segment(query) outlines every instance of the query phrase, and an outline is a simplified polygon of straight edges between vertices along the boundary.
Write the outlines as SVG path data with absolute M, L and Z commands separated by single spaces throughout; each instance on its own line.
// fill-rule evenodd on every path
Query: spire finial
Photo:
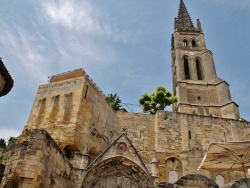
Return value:
M 195 30 L 195 28 L 193 24 L 187 9 L 185 5 L 183 0 L 180 0 L 179 10 L 178 13 L 178 17 L 176 21 L 175 22 L 175 28 L 177 28 L 179 30 Z

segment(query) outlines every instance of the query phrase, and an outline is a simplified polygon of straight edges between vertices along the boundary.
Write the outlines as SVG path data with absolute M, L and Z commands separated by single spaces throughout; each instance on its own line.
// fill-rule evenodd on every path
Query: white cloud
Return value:
M 56 2 L 46 1 L 42 3 L 42 6 L 47 17 L 52 23 L 60 25 L 69 29 L 83 30 L 88 33 L 99 33 L 101 30 L 100 26 L 98 22 L 95 18 L 94 16 L 94 12 L 93 8 L 89 2 L 85 0 L 80 3 L 75 1 L 67 0 L 63 0 L 65 1 L 60 1 Z
M 24 74 L 30 78 L 34 81 L 44 81 L 44 78 L 46 78 L 46 71 L 45 71 L 48 67 L 50 65 L 46 64 L 47 60 L 46 59 L 42 54 L 41 50 L 42 50 L 41 46 L 38 45 L 40 41 L 40 39 L 36 36 L 38 35 L 34 36 L 31 35 L 20 27 L 12 29 L 9 28 L 11 27 L 6 26 L 4 37 L 1 40 L 12 55 L 16 61 L 12 63 L 17 64 L 15 71 L 19 71 L 19 74 Z
M 80 2 L 75 0 L 67 0 L 54 2 L 48 1 L 43 1 L 41 5 L 42 7 L 43 14 L 47 20 L 54 24 L 59 25 L 67 29 L 84 33 L 84 32 L 89 35 L 102 36 L 106 37 L 106 38 L 116 42 L 127 42 L 129 41 L 134 42 L 136 37 L 126 31 L 118 29 L 113 23 L 109 23 L 110 19 L 104 19 L 103 15 L 99 9 L 95 8 L 91 1 L 87 0 L 84 0 Z

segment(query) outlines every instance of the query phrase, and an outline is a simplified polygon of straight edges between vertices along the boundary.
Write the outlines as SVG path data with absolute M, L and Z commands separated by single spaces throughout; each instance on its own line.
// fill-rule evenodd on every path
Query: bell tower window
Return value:
M 198 80 L 203 80 L 203 76 L 202 71 L 201 63 L 199 59 L 196 59 L 196 63 L 197 77 Z
M 194 40 L 192 40 L 192 47 L 196 47 L 196 41 Z
M 187 58 L 184 58 L 184 71 L 185 79 L 190 79 L 189 67 L 189 63 Z
M 184 40 L 183 41 L 183 46 L 186 47 L 188 46 L 188 43 L 186 39 Z

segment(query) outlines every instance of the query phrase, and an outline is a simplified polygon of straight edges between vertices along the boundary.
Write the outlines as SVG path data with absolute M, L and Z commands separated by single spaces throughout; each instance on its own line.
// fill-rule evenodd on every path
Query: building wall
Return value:
M 63 152 L 69 157 L 73 157 L 74 152 L 83 151 L 83 147 L 88 147 L 91 161 L 94 159 L 103 151 L 120 135 L 121 131 L 125 132 L 145 164 L 149 171 L 152 167 L 151 162 L 154 157 L 155 150 L 158 161 L 158 168 L 159 182 L 169 182 L 169 171 L 176 171 L 179 178 L 185 175 L 192 174 L 202 174 L 214 180 L 217 174 L 202 170 L 196 171 L 205 153 L 207 146 L 212 142 L 236 141 L 250 139 L 250 132 L 249 123 L 230 119 L 213 118 L 208 116 L 195 115 L 174 112 L 158 111 L 157 115 L 153 115 L 138 113 L 129 113 L 124 111 L 120 111 L 116 113 L 112 110 L 105 100 L 105 96 L 86 74 L 78 77 L 64 79 L 44 85 L 40 86 L 27 124 L 21 136 L 19 141 L 30 140 L 30 131 L 34 129 L 45 129 L 55 141 Z M 243 173 L 227 172 L 219 173 L 224 177 L 226 182 L 238 179 Z M 5 162 L 9 168 L 15 168 L 14 163 Z M 194 104 L 196 99 L 190 99 L 186 98 Z M 7 155 L 6 160 L 13 157 Z M 184 88 L 189 88 L 183 83 L 182 83 Z M 185 91 L 180 93 L 184 95 Z M 203 92 L 207 92 L 204 88 Z M 53 160 L 52 163 L 57 163 Z M 211 88 L 217 86 L 210 86 Z
M 27 131 L 34 129 L 46 129 L 46 130 L 58 144 L 60 148 L 70 155 L 74 155 L 74 152 L 83 150 L 84 147 L 88 145 L 90 149 L 90 155 L 94 157 L 98 156 L 109 144 L 118 133 L 120 131 L 116 124 L 117 119 L 114 111 L 109 106 L 105 100 L 105 96 L 87 75 L 74 78 L 64 79 L 40 86 L 37 93 L 31 112 L 28 122 L 19 140 L 21 142 L 27 139 Z
M 162 111 L 158 111 L 156 118 L 156 137 L 155 137 L 157 156 L 159 163 L 159 181 L 162 182 L 168 181 L 168 173 L 172 170 L 176 171 L 180 177 L 189 174 L 201 174 L 215 180 L 216 175 L 220 174 L 225 178 L 225 182 L 235 180 L 241 177 L 244 174 L 240 172 L 230 172 L 214 173 L 203 170 L 198 171 L 197 169 L 202 159 L 209 144 L 213 142 L 235 141 L 246 140 L 250 139 L 250 124 L 248 123 L 231 119 L 223 119 L 204 116 L 192 115 L 187 114 Z M 175 160 L 177 161 L 172 163 L 168 159 Z
M 117 114 L 119 123 L 119 128 L 121 129 L 125 128 L 126 129 L 128 138 L 131 140 L 134 146 L 138 152 L 141 156 L 145 164 L 150 168 L 149 165 L 153 157 L 154 152 L 155 148 L 155 115 L 151 115 L 139 113 L 118 112 Z
M 2 181 L 0 187 L 10 188 L 15 187 L 25 188 L 52 187 L 56 188 L 67 187 L 76 187 L 76 180 L 71 175 L 71 169 L 72 167 L 65 155 L 61 151 L 57 145 L 49 135 L 45 131 L 41 130 L 32 130 L 31 137 L 29 142 L 25 142 L 13 148 L 6 150 L 3 160 L 3 164 L 5 165 L 5 169 Z

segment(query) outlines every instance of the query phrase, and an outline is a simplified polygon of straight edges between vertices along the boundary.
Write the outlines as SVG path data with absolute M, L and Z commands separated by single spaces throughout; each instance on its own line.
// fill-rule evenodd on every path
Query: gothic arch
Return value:
M 139 188 L 154 187 L 152 179 L 150 174 L 137 164 L 129 159 L 123 156 L 117 156 L 115 157 L 109 158 L 98 163 L 89 169 L 88 173 L 87 173 L 82 182 L 81 187 L 84 188 L 90 188 L 88 187 L 97 188 L 101 187 L 105 188 L 114 187 L 118 187 L 122 188 L 124 187 Z
M 183 45 L 184 47 L 188 47 L 188 43 L 187 39 L 184 39 L 183 41 Z
M 199 57 L 196 57 L 195 59 L 195 63 L 197 75 L 197 79 L 199 80 L 203 80 L 204 79 L 203 68 L 201 60 Z
M 197 43 L 195 39 L 193 39 L 192 42 L 192 47 L 197 47 Z
M 168 158 L 166 161 L 167 181 L 168 182 L 170 182 L 170 178 L 171 178 L 170 176 L 174 173 L 172 172 L 176 172 L 178 176 L 176 177 L 180 178 L 178 177 L 182 177 L 183 167 L 181 161 L 175 157 L 170 157 L 172 158 Z M 172 181 L 171 183 L 173 183 Z
M 190 78 L 190 70 L 189 65 L 190 67 L 189 63 L 189 59 L 188 56 L 183 56 L 182 61 L 183 67 L 183 71 L 184 79 L 185 79 L 189 80 Z

